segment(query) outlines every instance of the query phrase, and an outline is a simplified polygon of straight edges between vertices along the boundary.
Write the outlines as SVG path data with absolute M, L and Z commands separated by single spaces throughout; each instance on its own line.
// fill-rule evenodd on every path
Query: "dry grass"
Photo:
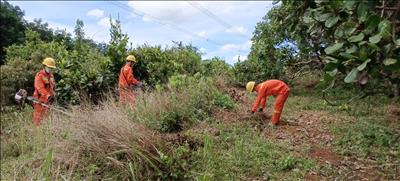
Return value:
M 165 146 L 160 136 L 139 123 L 129 118 L 123 109 L 119 108 L 114 102 L 108 101 L 95 108 L 80 106 L 69 111 L 75 116 L 71 117 L 53 112 L 46 124 L 43 125 L 42 136 L 43 148 L 32 161 L 25 162 L 17 175 L 28 175 L 20 172 L 29 168 L 32 175 L 28 174 L 31 178 L 46 178 L 52 180 L 57 180 L 63 178 L 69 180 L 82 179 L 86 180 L 101 179 L 135 180 L 150 179 L 160 174 L 163 169 L 163 165 L 160 159 L 159 153 L 166 151 Z

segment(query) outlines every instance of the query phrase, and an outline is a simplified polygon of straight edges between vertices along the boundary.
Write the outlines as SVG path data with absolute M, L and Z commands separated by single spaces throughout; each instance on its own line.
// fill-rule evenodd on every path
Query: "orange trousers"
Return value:
M 121 105 L 127 105 L 125 104 L 133 105 L 135 102 L 135 96 L 133 92 L 134 91 L 128 90 L 120 90 L 119 95 L 119 101 Z
M 33 116 L 33 123 L 35 126 L 39 126 L 44 118 L 47 114 L 47 109 L 49 109 L 45 107 L 35 103 L 33 105 L 34 109 Z
M 281 114 L 283 110 L 284 105 L 289 94 L 289 91 L 284 92 L 286 93 L 278 94 L 276 100 L 274 107 L 274 113 L 272 117 L 272 122 L 275 126 L 276 125 L 279 123 Z

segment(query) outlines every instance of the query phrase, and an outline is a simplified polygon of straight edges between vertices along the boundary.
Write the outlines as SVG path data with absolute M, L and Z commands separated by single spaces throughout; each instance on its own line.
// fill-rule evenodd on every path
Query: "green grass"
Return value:
M 265 137 L 254 132 L 250 124 L 240 124 L 230 125 L 220 125 L 219 128 L 222 131 L 218 137 L 212 137 L 207 134 L 203 136 L 204 147 L 193 153 L 192 160 L 193 167 L 191 171 L 195 180 L 241 180 L 264 179 L 297 179 L 302 178 L 306 172 L 314 167 L 314 163 L 310 160 L 300 158 L 290 154 L 290 148 L 284 145 L 281 145 L 266 139 Z
M 204 81 L 189 88 L 173 93 L 157 93 L 144 99 L 138 98 L 138 104 L 134 110 L 127 111 L 130 121 L 142 123 L 157 131 L 166 132 L 178 132 L 201 142 L 199 146 L 194 148 L 187 142 L 183 144 L 171 146 L 169 152 L 159 152 L 160 159 L 163 163 L 162 170 L 152 178 L 179 180 L 246 180 L 261 179 L 284 180 L 302 180 L 309 171 L 313 171 L 326 174 L 329 178 L 333 178 L 338 174 L 334 168 L 298 155 L 301 153 L 307 153 L 309 144 L 298 147 L 292 146 L 273 138 L 269 138 L 254 129 L 251 120 L 221 123 L 212 116 L 211 111 L 215 108 L 229 110 L 234 112 L 241 108 L 232 101 L 229 96 L 208 85 L 209 81 Z M 282 116 L 283 120 L 292 119 L 304 112 L 317 112 L 323 116 L 319 120 L 327 125 L 334 139 L 332 148 L 341 155 L 360 159 L 369 158 L 376 160 L 376 165 L 395 164 L 400 164 L 400 125 L 395 122 L 388 121 L 387 105 L 397 105 L 394 101 L 381 95 L 369 97 L 339 106 L 329 106 L 322 98 L 318 90 L 309 90 L 293 88 L 285 106 Z M 1 180 L 9 180 L 17 176 L 24 180 L 32 176 L 50 180 L 54 170 L 52 161 L 57 152 L 48 145 L 50 140 L 44 140 L 43 146 L 35 147 L 35 136 L 31 124 L 32 108 L 27 108 L 18 114 L 13 110 L 2 110 L 1 127 Z M 98 172 L 109 172 L 102 175 L 111 178 L 118 178 L 118 173 L 109 171 L 100 164 L 94 163 L 88 163 L 86 168 L 80 169 L 87 171 L 88 176 L 83 178 L 98 179 Z M 332 100 L 344 100 L 352 95 L 347 92 L 338 92 L 330 95 Z M 132 178 L 140 166 L 135 163 L 127 163 L 126 172 L 130 172 Z M 269 97 L 267 101 L 267 110 L 271 115 L 275 98 Z M 38 159 L 42 160 L 42 164 L 35 169 L 31 169 L 32 165 L 23 165 Z M 67 132 L 59 132 L 58 136 L 68 140 L 72 136 Z M 394 174 L 395 169 L 388 165 L 384 170 L 387 174 Z M 84 174 L 78 171 L 73 173 L 73 178 L 80 179 Z M 218 135 L 209 134 L 205 129 L 215 129 L 219 131 Z M 191 128 L 195 129 L 200 124 L 206 127 L 198 131 L 190 132 Z M 328 118 L 334 118 L 334 122 L 324 121 Z M 251 94 L 250 99 L 254 100 L 255 96 Z
M 335 147 L 338 152 L 346 156 L 350 155 L 363 158 L 372 157 L 380 162 L 400 162 L 400 156 L 398 150 L 400 150 L 399 138 L 400 136 L 400 124 L 388 120 L 388 117 L 386 109 L 388 104 L 399 105 L 396 101 L 385 96 L 381 95 L 371 96 L 338 106 L 330 106 L 322 98 L 320 94 L 305 93 L 302 89 L 299 92 L 295 89 L 293 93 L 289 98 L 285 108 L 284 114 L 288 117 L 294 116 L 302 111 L 321 111 L 330 117 L 334 117 L 337 121 L 331 123 L 327 123 L 330 128 L 331 132 L 335 137 Z M 330 96 L 334 100 L 341 100 L 345 97 L 352 97 L 350 93 L 342 91 Z

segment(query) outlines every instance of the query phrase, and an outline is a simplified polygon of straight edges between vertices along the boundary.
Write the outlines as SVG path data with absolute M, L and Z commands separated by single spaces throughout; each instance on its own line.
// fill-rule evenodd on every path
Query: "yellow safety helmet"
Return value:
M 128 55 L 126 59 L 127 61 L 136 62 L 136 59 L 134 55 Z
M 49 57 L 48 57 L 44 59 L 42 63 L 44 65 L 47 67 L 54 68 L 56 68 L 55 64 L 55 60 L 53 58 Z
M 254 88 L 255 84 L 255 82 L 253 81 L 249 81 L 251 82 L 248 82 L 246 86 L 246 90 L 249 92 L 252 92 Z

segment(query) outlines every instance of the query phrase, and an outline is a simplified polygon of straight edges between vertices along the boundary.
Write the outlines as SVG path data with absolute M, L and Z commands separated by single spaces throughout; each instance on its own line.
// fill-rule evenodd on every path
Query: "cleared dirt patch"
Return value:
M 286 119 L 282 119 L 279 127 L 273 128 L 269 125 L 271 117 L 268 110 L 264 110 L 264 112 L 258 112 L 252 115 L 247 111 L 252 104 L 245 95 L 245 91 L 234 87 L 224 89 L 238 104 L 236 110 L 232 111 L 220 110 L 216 111 L 214 117 L 223 122 L 249 121 L 256 132 L 258 131 L 269 139 L 289 145 L 293 146 L 295 155 L 306 157 L 314 160 L 321 166 L 332 169 L 329 174 L 312 172 L 308 173 L 305 177 L 306 180 L 325 180 L 329 179 L 360 180 L 380 180 L 386 178 L 395 178 L 397 177 L 388 176 L 381 172 L 376 167 L 374 163 L 352 157 L 345 157 L 336 153 L 332 145 L 335 138 L 329 131 L 329 124 L 339 121 L 337 117 L 330 112 L 320 111 L 300 111 L 294 114 L 292 118 Z M 393 118 L 397 118 L 400 113 L 400 109 L 394 106 L 386 108 Z M 310 148 L 305 151 L 304 148 Z

